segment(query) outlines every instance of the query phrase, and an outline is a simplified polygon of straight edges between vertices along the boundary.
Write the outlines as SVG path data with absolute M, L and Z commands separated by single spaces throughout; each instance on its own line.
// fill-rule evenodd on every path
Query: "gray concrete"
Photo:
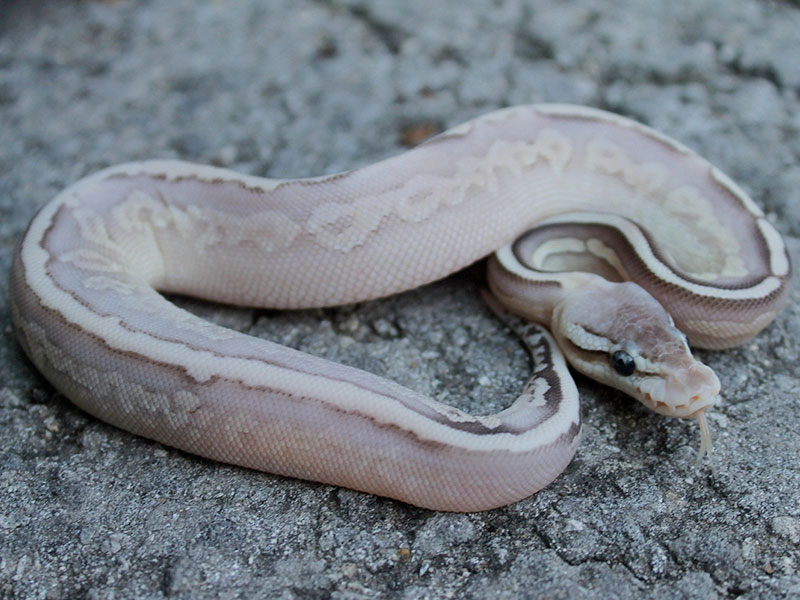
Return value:
M 0 279 L 0 363 L 0 598 L 248 597 L 301 598 L 592 598 L 797 598 L 800 594 L 800 472 L 798 468 L 798 300 L 764 333 L 740 350 L 701 354 L 721 376 L 725 399 L 714 415 L 716 476 L 693 462 L 699 434 L 693 423 L 665 419 L 581 377 L 585 429 L 578 457 L 555 483 L 528 501 L 479 515 L 440 514 L 353 492 L 214 464 L 121 432 L 83 414 L 52 389 L 24 358 L 12 338 L 4 274 Z M 585 103 L 632 115 L 686 142 L 730 173 L 763 206 L 791 245 L 795 264 L 800 265 L 800 35 L 800 8 L 796 2 L 710 0 L 667 3 L 648 0 L 496 1 L 299 0 L 3 1 L 0 10 L 0 272 L 6 273 L 13 246 L 37 207 L 79 176 L 117 162 L 154 157 L 178 157 L 276 177 L 320 174 L 362 165 L 400 151 L 403 133 L 423 123 L 444 127 L 508 104 L 546 101 Z M 184 305 L 215 321 L 387 376 L 464 408 L 489 412 L 511 400 L 527 374 L 526 358 L 514 338 L 482 307 L 478 297 L 481 269 L 476 268 L 420 290 L 354 307 L 292 314 L 237 310 L 190 301 Z

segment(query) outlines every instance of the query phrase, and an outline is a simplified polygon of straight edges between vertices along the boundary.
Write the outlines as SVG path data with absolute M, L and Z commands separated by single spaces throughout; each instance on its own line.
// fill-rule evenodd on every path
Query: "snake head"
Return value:
M 624 392 L 658 413 L 669 416 L 698 418 L 702 430 L 705 419 L 705 410 L 713 405 L 720 389 L 720 382 L 712 369 L 695 359 L 691 353 L 686 336 L 674 326 L 672 318 L 653 297 L 637 284 L 608 282 L 599 287 L 574 290 L 555 306 L 552 319 L 552 331 L 570 363 L 574 368 L 590 377 Z

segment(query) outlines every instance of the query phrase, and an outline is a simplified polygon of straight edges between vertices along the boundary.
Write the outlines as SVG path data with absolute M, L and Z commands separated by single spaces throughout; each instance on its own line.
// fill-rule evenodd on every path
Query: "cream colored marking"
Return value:
M 584 327 L 578 324 L 568 323 L 563 325 L 565 337 L 574 340 L 577 345 L 584 350 L 593 351 L 610 351 L 610 343 L 608 339 L 587 331 Z
M 64 253 L 59 259 L 63 262 L 73 264 L 79 268 L 92 271 L 114 273 L 118 273 L 123 271 L 123 266 L 118 262 L 93 250 L 81 249 Z
M 88 289 L 99 291 L 112 291 L 124 296 L 129 296 L 140 290 L 135 285 L 105 276 L 92 276 L 83 280 L 83 286 Z
M 141 190 L 135 190 L 112 211 L 111 228 L 128 234 L 146 231 L 148 227 L 156 229 L 174 229 L 191 237 L 198 252 L 206 252 L 222 245 L 231 246 L 250 244 L 257 246 L 266 252 L 288 247 L 301 232 L 301 227 L 281 212 L 269 210 L 246 216 L 240 216 L 196 206 L 183 206 L 166 203 Z M 75 217 L 83 228 L 88 219 L 99 220 L 99 216 L 85 210 Z
M 634 358 L 637 371 L 644 373 L 651 374 L 659 373 L 662 370 L 655 362 L 637 354 Z M 616 345 L 610 349 L 611 353 L 617 350 L 631 351 L 630 347 L 620 345 Z
M 240 173 L 235 180 L 231 179 L 229 170 L 206 165 L 190 165 L 186 162 L 175 160 L 163 160 L 147 163 L 132 163 L 118 167 L 112 167 L 114 176 L 137 177 L 162 177 L 171 182 L 182 180 L 196 180 L 200 183 L 217 181 L 241 184 L 253 191 L 272 191 L 285 184 L 294 182 L 293 180 L 277 179 L 266 179 Z M 303 182 L 324 181 L 330 179 L 332 175 L 328 175 L 315 178 L 305 178 Z
M 616 272 L 622 276 L 626 274 L 624 267 L 618 256 L 614 250 L 606 245 L 600 240 L 595 238 L 591 238 L 586 241 L 586 247 L 591 253 L 607 262 Z
M 789 262 L 782 239 L 773 225 L 764 218 L 759 218 L 757 223 L 767 245 L 770 258 L 770 266 L 772 274 L 778 277 L 784 277 L 788 275 L 790 267 Z
M 229 378 L 248 388 L 269 387 L 271 382 L 281 381 L 299 397 L 320 398 L 320 388 L 326 388 L 326 395 L 337 398 L 337 408 L 347 413 L 369 415 L 379 423 L 402 423 L 404 428 L 422 440 L 444 437 L 454 446 L 468 449 L 481 440 L 480 436 L 435 422 L 400 403 L 387 398 L 376 408 L 374 394 L 348 381 L 339 381 L 324 377 L 290 370 L 262 361 L 230 356 L 220 356 L 208 351 L 200 350 L 189 351 L 185 343 L 179 341 L 159 340 L 157 344 L 149 334 L 122 328 L 119 316 L 100 317 L 86 306 L 78 303 L 57 288 L 52 281 L 41 281 L 43 289 L 48 287 L 47 296 L 58 299 L 58 306 L 69 306 L 70 320 L 73 325 L 100 339 L 104 339 L 120 352 L 140 353 L 142 348 L 148 348 L 148 359 L 155 364 L 176 365 L 198 384 L 208 383 L 212 378 Z M 521 435 L 497 434 L 506 438 L 504 445 L 510 452 L 529 452 L 533 441 L 537 447 L 552 444 L 566 429 L 555 428 L 547 431 L 531 431 Z M 38 264 L 37 270 L 44 271 L 50 255 L 37 244 L 27 244 L 22 249 L 23 261 L 29 265 Z M 39 211 L 41 218 L 32 222 L 29 232 L 31 239 L 42 239 L 57 205 L 51 204 Z M 41 340 L 36 340 L 41 346 L 45 343 Z M 164 299 L 165 308 L 170 304 Z
M 712 243 L 705 244 L 709 251 L 722 252 L 722 262 L 717 271 L 702 272 L 693 270 L 688 271 L 694 278 L 712 281 L 721 277 L 745 277 L 748 273 L 743 261 L 740 256 L 741 248 L 734 233 L 722 225 L 719 219 L 715 216 L 713 208 L 709 199 L 700 194 L 698 188 L 687 186 L 674 188 L 668 195 L 663 207 L 671 214 L 682 218 L 688 223 L 711 236 Z
M 577 238 L 567 237 L 563 237 L 545 241 L 536 248 L 529 260 L 532 267 L 539 270 L 546 271 L 546 264 L 548 257 L 554 254 L 571 253 L 582 253 L 586 251 L 586 245 L 584 241 Z
M 653 401 L 660 403 L 664 402 L 666 395 L 666 386 L 664 381 L 660 379 L 650 378 L 645 378 L 639 385 L 642 392 L 651 396 Z
M 709 262 L 708 255 L 721 254 L 715 270 L 699 271 L 692 268 L 691 263 L 698 255 L 684 244 L 676 243 L 670 247 L 670 255 L 694 278 L 712 282 L 720 277 L 745 277 L 747 271 L 739 254 L 741 249 L 735 236 L 716 216 L 711 203 L 696 187 L 683 185 L 666 192 L 663 208 L 668 214 L 678 218 L 684 222 L 691 221 L 691 226 L 704 231 L 710 238 L 707 242 L 694 238 L 706 247 L 704 264 Z M 587 144 L 585 161 L 588 169 L 620 177 L 625 184 L 642 194 L 655 194 L 666 184 L 668 170 L 664 165 L 655 162 L 637 163 L 618 145 L 602 139 L 593 139 Z M 659 224 L 660 215 L 644 214 L 639 216 L 654 230 L 664 226 Z M 674 229 L 675 224 L 667 223 L 666 227 Z
M 727 300 L 735 300 L 758 299 L 767 296 L 777 290 L 781 285 L 780 277 L 766 277 L 750 288 L 744 289 L 723 289 L 690 282 L 683 279 L 656 258 L 641 230 L 626 219 L 622 219 L 613 215 L 608 215 L 604 220 L 608 224 L 624 232 L 634 246 L 636 252 L 655 276 L 664 281 L 671 283 L 696 295 L 710 298 L 714 297 Z M 543 221 L 542 225 L 561 222 L 595 224 L 599 221 L 596 213 L 574 213 L 562 218 L 556 217 Z M 526 276 L 525 271 L 520 271 L 520 276 Z M 508 265 L 504 263 L 504 267 L 513 268 Z
M 667 169 L 663 165 L 653 162 L 637 163 L 630 158 L 620 146 L 609 141 L 601 139 L 593 139 L 586 145 L 586 167 L 592 170 L 611 175 L 619 175 L 627 185 L 642 194 L 651 194 L 659 190 L 665 182 L 667 175 Z
M 29 347 L 35 349 L 35 355 L 30 357 L 38 363 L 49 364 L 57 371 L 68 374 L 78 384 L 94 391 L 101 396 L 110 396 L 118 389 L 126 390 L 126 401 L 123 407 L 126 413 L 138 415 L 143 413 L 157 416 L 175 423 L 188 423 L 191 414 L 199 405 L 199 401 L 192 393 L 185 390 L 177 390 L 171 395 L 148 391 L 145 387 L 129 380 L 124 373 L 97 369 L 77 360 L 50 343 L 43 329 L 34 323 L 29 323 L 22 329 Z
M 481 188 L 496 193 L 503 170 L 518 178 L 525 168 L 533 166 L 543 159 L 557 174 L 562 171 L 570 159 L 573 150 L 568 138 L 553 130 L 543 129 L 533 143 L 497 141 L 490 147 L 486 156 L 479 158 L 468 157 L 457 161 L 454 175 L 446 177 L 423 175 L 414 177 L 404 186 L 401 194 L 394 190 L 375 197 L 368 197 L 349 203 L 327 203 L 316 208 L 304 227 L 322 246 L 345 253 L 365 243 L 368 237 L 376 232 L 387 215 L 393 214 L 408 222 L 419 222 L 427 219 L 441 209 L 460 205 L 466 199 L 468 192 Z
M 86 208 L 79 207 L 73 210 L 73 214 L 79 226 L 82 238 L 90 242 L 114 251 L 120 252 L 119 246 L 110 237 L 106 228 L 105 221 L 98 215 Z

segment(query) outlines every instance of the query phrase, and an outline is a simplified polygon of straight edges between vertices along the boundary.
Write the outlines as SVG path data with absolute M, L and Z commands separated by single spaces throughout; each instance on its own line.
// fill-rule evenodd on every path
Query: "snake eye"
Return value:
M 616 350 L 611 356 L 611 364 L 614 370 L 621 376 L 628 376 L 634 373 L 635 369 L 635 361 L 631 355 L 621 350 Z

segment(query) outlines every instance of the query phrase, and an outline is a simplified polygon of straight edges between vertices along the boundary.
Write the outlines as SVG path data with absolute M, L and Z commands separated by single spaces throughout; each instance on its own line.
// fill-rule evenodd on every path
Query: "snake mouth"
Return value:
M 640 398 L 642 402 L 656 412 L 668 416 L 682 418 L 695 418 L 698 413 L 714 405 L 720 391 L 720 382 L 713 370 L 702 363 L 694 362 L 688 366 L 677 370 L 668 376 L 653 380 L 646 380 L 639 386 Z
M 715 405 L 717 396 L 708 396 L 704 397 L 698 394 L 689 397 L 685 402 L 671 403 L 654 399 L 649 392 L 645 392 L 641 399 L 642 403 L 655 412 L 667 416 L 681 418 L 696 418 L 697 413 Z

